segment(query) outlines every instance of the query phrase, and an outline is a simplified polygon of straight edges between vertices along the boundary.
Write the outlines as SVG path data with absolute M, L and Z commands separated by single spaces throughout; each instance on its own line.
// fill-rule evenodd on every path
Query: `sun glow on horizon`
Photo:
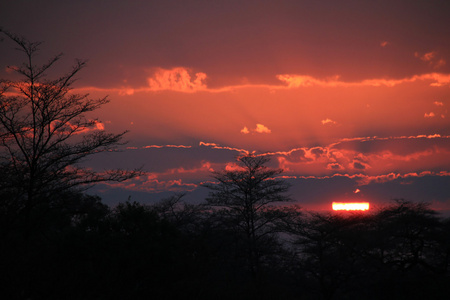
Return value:
M 335 211 L 343 211 L 341 210 L 348 211 L 368 211 L 370 206 L 368 202 L 349 203 L 339 202 L 333 202 L 332 205 L 332 209 Z

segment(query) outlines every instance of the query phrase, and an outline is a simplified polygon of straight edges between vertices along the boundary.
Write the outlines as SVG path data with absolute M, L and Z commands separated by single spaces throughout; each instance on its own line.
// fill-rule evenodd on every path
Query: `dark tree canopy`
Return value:
M 269 204 L 277 202 L 283 202 L 291 200 L 284 194 L 289 190 L 289 185 L 283 180 L 276 178 L 277 175 L 281 174 L 284 170 L 268 168 L 265 164 L 271 160 L 266 156 L 247 155 L 238 158 L 238 168 L 235 170 L 226 170 L 214 172 L 213 176 L 220 184 L 206 184 L 205 186 L 212 191 L 207 199 L 208 204 L 215 206 L 221 206 L 244 213 L 245 210 L 250 210 L 256 212 L 260 210 Z

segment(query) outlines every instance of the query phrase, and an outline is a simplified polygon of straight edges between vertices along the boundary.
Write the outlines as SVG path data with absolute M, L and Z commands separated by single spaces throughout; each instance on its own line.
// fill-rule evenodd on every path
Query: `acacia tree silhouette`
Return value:
M 277 213 L 277 210 L 270 209 L 269 205 L 278 202 L 283 202 L 291 200 L 285 193 L 289 190 L 289 184 L 281 179 L 277 179 L 276 175 L 282 173 L 282 169 L 276 169 L 268 168 L 265 164 L 271 159 L 266 156 L 257 156 L 251 154 L 237 158 L 238 164 L 236 169 L 230 171 L 224 170 L 213 173 L 213 177 L 218 181 L 218 184 L 212 183 L 203 185 L 212 191 L 206 200 L 208 205 L 221 208 L 224 215 L 235 231 L 241 234 L 245 242 L 247 255 L 247 262 L 253 278 L 256 280 L 260 272 L 262 253 L 262 248 L 269 246 L 269 241 L 273 232 L 271 225 L 282 215 Z
M 29 221 L 31 210 L 43 202 L 49 202 L 52 196 L 66 190 L 73 189 L 82 190 L 92 183 L 107 181 L 122 181 L 138 175 L 140 171 L 114 170 L 100 173 L 89 170 L 78 165 L 86 157 L 96 153 L 113 150 L 121 143 L 125 132 L 117 134 L 107 133 L 100 127 L 98 119 L 88 119 L 85 114 L 94 110 L 109 102 L 108 98 L 91 99 L 88 94 L 72 93 L 75 76 L 86 66 L 86 61 L 77 60 L 69 72 L 55 79 L 47 79 L 48 72 L 63 55 L 56 55 L 42 65 L 36 64 L 36 55 L 39 51 L 40 42 L 33 42 L 0 28 L 0 32 L 15 44 L 17 50 L 25 55 L 25 62 L 19 66 L 9 66 L 8 69 L 19 76 L 17 80 L 0 79 L 0 154 L 1 192 L 9 197 L 2 197 L 2 207 L 12 208 Z

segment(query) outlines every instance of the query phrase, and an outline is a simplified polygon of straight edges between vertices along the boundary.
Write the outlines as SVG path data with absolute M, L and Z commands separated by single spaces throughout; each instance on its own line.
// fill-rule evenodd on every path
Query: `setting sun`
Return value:
M 333 202 L 332 205 L 332 209 L 335 211 L 343 211 L 341 210 L 350 211 L 356 211 L 356 210 L 360 211 L 364 211 L 369 210 L 369 203 L 367 202 L 353 203 Z

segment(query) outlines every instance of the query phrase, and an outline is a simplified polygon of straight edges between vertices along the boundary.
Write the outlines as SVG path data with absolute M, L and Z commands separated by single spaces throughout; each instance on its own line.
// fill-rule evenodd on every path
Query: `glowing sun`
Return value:
M 368 202 L 349 203 L 339 202 L 333 202 L 332 205 L 332 209 L 335 211 L 343 211 L 341 210 L 348 211 L 368 211 L 370 206 Z

